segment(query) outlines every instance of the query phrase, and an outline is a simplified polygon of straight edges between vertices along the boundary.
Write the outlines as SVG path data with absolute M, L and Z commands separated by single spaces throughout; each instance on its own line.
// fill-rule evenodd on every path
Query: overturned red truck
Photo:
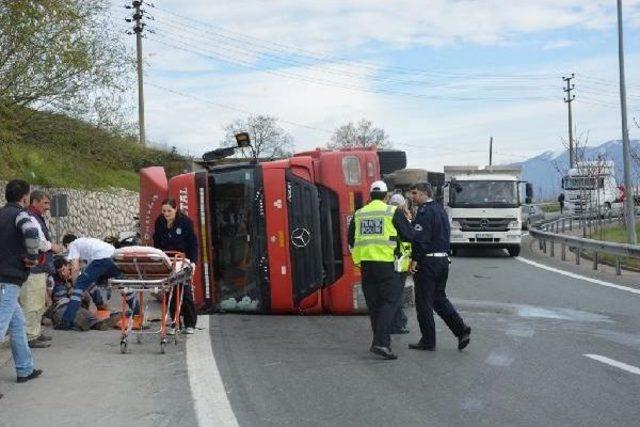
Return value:
M 169 197 L 176 199 L 182 212 L 191 218 L 194 224 L 200 249 L 194 280 L 195 301 L 200 311 L 247 311 L 263 313 L 350 314 L 366 309 L 360 283 L 360 274 L 352 263 L 347 244 L 347 228 L 353 212 L 367 202 L 369 186 L 382 175 L 406 167 L 406 157 L 403 151 L 380 151 L 372 149 L 319 150 L 300 153 L 282 160 L 215 165 L 208 166 L 206 170 L 179 175 L 168 180 L 162 167 L 151 167 L 141 170 L 140 222 L 142 242 L 151 245 L 155 219 L 160 213 L 162 200 Z

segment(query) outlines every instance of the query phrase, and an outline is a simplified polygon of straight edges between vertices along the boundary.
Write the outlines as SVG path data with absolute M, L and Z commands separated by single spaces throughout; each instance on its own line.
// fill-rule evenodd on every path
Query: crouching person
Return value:
M 72 234 L 66 234 L 63 239 L 63 245 L 68 251 L 67 259 L 70 263 L 72 279 L 77 277 L 74 287 L 58 328 L 63 329 L 73 329 L 77 313 L 81 307 L 83 295 L 87 289 L 101 277 L 106 279 L 120 276 L 121 272 L 112 260 L 111 257 L 115 250 L 113 246 L 99 239 L 83 237 L 79 238 Z M 80 275 L 80 260 L 86 261 L 86 267 Z M 133 307 L 133 294 L 128 299 L 129 306 Z M 138 311 L 138 307 L 134 307 L 134 315 Z
M 74 288 L 72 281 L 72 270 L 71 263 L 64 259 L 55 259 L 54 264 L 56 272 L 51 276 L 52 286 L 52 302 L 51 317 L 57 328 L 62 328 L 63 322 L 63 317 L 72 296 Z M 90 310 L 91 298 L 88 293 L 83 293 L 81 304 L 76 313 L 74 320 L 74 328 L 83 331 L 91 329 L 103 330 L 107 330 L 112 328 L 118 319 L 114 316 L 101 320 Z

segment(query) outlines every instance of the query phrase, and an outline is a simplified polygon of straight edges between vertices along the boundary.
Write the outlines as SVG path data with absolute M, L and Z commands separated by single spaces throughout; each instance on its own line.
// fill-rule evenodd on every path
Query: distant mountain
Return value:
M 561 191 L 561 178 L 568 168 L 569 158 L 568 149 L 561 152 L 556 152 L 548 151 L 518 164 L 522 166 L 523 170 L 523 174 L 522 179 L 533 184 L 535 197 L 536 200 L 554 200 Z M 584 148 L 584 160 L 593 159 L 602 154 L 606 159 L 614 161 L 617 181 L 621 183 L 623 179 L 622 140 L 612 140 L 604 143 L 598 146 Z M 640 140 L 631 140 L 630 144 L 632 152 L 640 152 Z M 634 170 L 632 175 L 636 181 L 638 177 L 638 166 L 632 161 Z

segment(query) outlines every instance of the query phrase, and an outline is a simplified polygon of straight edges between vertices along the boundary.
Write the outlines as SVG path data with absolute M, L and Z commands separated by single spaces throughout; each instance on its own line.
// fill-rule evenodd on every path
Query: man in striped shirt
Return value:
M 30 268 L 37 264 L 39 249 L 39 233 L 37 225 L 25 209 L 29 204 L 30 185 L 26 182 L 21 180 L 13 180 L 7 184 L 5 191 L 6 205 L 0 209 L 0 340 L 4 340 L 5 334 L 9 333 L 18 383 L 23 383 L 37 377 L 43 372 L 39 369 L 35 369 L 27 339 L 24 315 L 18 301 L 21 287 L 28 277 L 30 272 Z

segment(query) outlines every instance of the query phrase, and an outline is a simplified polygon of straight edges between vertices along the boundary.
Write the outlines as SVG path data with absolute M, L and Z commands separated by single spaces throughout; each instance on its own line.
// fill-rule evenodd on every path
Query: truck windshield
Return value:
M 228 311 L 257 311 L 261 309 L 260 284 L 254 266 L 254 247 L 256 243 L 257 220 L 253 202 L 255 197 L 256 183 L 254 167 L 215 170 L 211 175 L 211 184 L 213 206 L 214 242 L 216 257 L 215 275 L 220 294 L 221 307 Z
M 517 183 L 514 181 L 459 181 L 451 183 L 449 206 L 454 207 L 462 208 L 466 207 L 470 208 L 479 207 L 499 207 L 503 208 L 510 207 L 517 207 L 519 204 Z
M 595 189 L 596 179 L 595 177 L 581 176 L 565 176 L 563 180 L 563 189 L 568 190 L 591 190 Z M 605 181 L 601 177 L 598 181 Z M 602 185 L 599 186 L 602 188 Z

